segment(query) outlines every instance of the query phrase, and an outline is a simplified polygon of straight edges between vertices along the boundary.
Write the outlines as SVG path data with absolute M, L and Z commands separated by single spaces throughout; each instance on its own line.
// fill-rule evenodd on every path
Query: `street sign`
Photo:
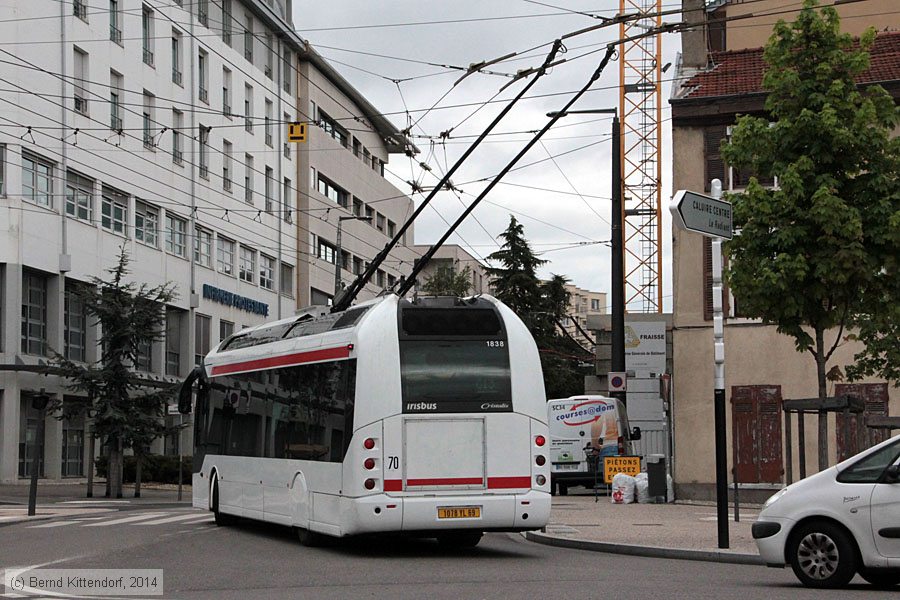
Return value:
M 168 404 L 167 407 L 167 415 L 178 415 L 180 414 L 178 405 L 176 404 Z
M 626 390 L 627 380 L 626 373 L 622 372 L 609 372 L 608 377 L 608 392 L 625 392 Z
M 306 142 L 307 136 L 307 130 L 306 123 L 298 122 L 290 122 L 288 129 L 288 142 Z
M 728 202 L 698 193 L 686 190 L 678 190 L 670 202 L 670 211 L 673 217 L 673 223 L 680 228 L 709 237 L 732 239 L 733 233 L 732 204 Z
M 641 472 L 640 461 L 640 456 L 606 456 L 604 459 L 604 483 L 611 484 L 614 476 L 619 473 L 624 473 L 633 477 L 637 475 Z

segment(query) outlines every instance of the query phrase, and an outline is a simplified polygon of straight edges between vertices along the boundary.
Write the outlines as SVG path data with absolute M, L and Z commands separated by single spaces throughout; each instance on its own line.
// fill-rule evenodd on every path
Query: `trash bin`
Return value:
M 665 502 L 667 494 L 667 477 L 665 456 L 661 454 L 651 454 L 646 456 L 646 462 L 648 482 L 648 495 L 656 502 Z

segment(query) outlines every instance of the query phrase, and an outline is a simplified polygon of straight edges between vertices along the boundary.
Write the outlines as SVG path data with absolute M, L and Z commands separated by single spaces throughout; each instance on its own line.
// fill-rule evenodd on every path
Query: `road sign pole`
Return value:
M 717 511 L 718 547 L 722 549 L 729 549 L 729 535 L 728 512 L 726 415 L 725 392 L 725 359 L 722 275 L 722 239 L 714 236 L 711 240 L 712 266 L 713 327 L 714 357 L 714 395 Z M 711 183 L 711 195 L 718 201 L 722 195 L 722 185 L 720 180 L 714 178 Z

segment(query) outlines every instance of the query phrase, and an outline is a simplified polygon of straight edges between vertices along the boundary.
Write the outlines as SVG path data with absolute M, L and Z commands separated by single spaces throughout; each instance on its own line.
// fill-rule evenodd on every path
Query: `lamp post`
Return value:
M 611 292 L 611 349 L 610 372 L 626 372 L 624 334 L 625 330 L 624 321 L 625 306 L 624 291 L 624 270 L 623 201 L 622 194 L 620 124 L 616 108 L 601 108 L 597 109 L 571 110 L 564 112 L 562 116 L 570 114 L 612 114 L 612 147 L 611 151 L 612 161 L 611 186 Z M 626 402 L 626 391 L 610 392 L 611 396 Z M 551 118 L 559 113 L 551 112 L 546 115 Z
M 31 474 L 28 505 L 28 516 L 34 516 L 36 513 L 36 503 L 37 487 L 41 458 L 42 458 L 44 438 L 44 428 L 45 412 L 50 400 L 50 396 L 44 392 L 43 387 L 40 392 L 32 397 L 32 407 L 39 412 L 39 418 L 36 433 L 34 456 L 32 457 Z
M 334 298 L 336 299 L 341 290 L 341 241 L 342 223 L 347 220 L 357 220 L 371 222 L 372 218 L 371 216 L 354 216 L 339 216 L 338 220 L 336 238 L 335 275 L 335 279 Z

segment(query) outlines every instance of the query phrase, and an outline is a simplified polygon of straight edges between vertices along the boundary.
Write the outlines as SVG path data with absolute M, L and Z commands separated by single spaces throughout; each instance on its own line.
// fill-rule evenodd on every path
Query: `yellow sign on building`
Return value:
M 306 142 L 307 138 L 307 130 L 306 123 L 298 122 L 290 122 L 288 129 L 288 142 Z
M 619 473 L 623 473 L 633 477 L 637 475 L 641 472 L 640 463 L 640 456 L 608 456 L 604 458 L 604 483 L 611 484 L 614 476 Z

